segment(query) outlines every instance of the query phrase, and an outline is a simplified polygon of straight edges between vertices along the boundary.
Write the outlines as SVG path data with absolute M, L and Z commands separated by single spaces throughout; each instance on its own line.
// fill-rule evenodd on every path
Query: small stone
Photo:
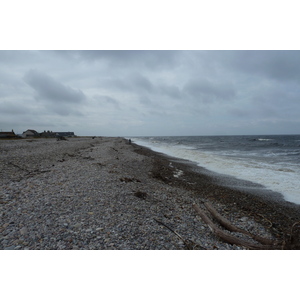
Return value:
M 27 231 L 27 227 L 22 227 L 20 230 L 20 234 L 23 235 L 27 234 L 28 230 Z

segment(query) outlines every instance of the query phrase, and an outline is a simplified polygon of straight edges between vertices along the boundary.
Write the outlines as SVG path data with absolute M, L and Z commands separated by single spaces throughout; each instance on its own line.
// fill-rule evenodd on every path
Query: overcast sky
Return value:
M 61 131 L 73 131 L 78 135 L 131 136 L 166 135 L 214 135 L 257 134 L 300 134 L 300 51 L 294 51 L 65 51 L 19 51 L 0 51 L 0 130 L 21 133 L 27 129 Z

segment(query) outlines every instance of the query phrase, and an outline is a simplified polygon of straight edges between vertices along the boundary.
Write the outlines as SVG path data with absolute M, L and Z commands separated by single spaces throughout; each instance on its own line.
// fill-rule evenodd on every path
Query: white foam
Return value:
M 269 139 L 259 138 L 258 141 L 270 141 L 275 139 Z
M 171 156 L 188 160 L 195 162 L 200 166 L 205 168 L 211 171 L 236 177 L 236 178 L 246 180 L 263 185 L 267 188 L 279 193 L 283 194 L 286 200 L 295 203 L 300 204 L 300 167 L 293 164 L 279 164 L 269 163 L 265 159 L 256 157 L 244 159 L 240 157 L 225 156 L 217 155 L 214 153 L 199 151 L 191 147 L 185 147 L 181 145 L 171 145 L 167 143 L 154 143 L 151 141 L 140 139 L 133 140 L 138 144 L 149 148 L 157 152 L 163 153 Z

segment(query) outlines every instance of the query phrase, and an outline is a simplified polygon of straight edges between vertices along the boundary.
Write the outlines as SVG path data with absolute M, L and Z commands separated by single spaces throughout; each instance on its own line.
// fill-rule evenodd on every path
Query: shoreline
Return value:
M 102 250 L 106 249 L 151 250 L 185 250 L 186 246 L 181 239 L 160 223 L 165 224 L 186 239 L 195 242 L 195 249 L 222 250 L 247 249 L 247 247 L 226 243 L 215 236 L 193 209 L 193 202 L 203 208 L 204 201 L 209 200 L 219 212 L 235 225 L 267 238 L 282 238 L 289 235 L 291 226 L 300 219 L 299 207 L 270 199 L 270 195 L 260 196 L 251 194 L 220 185 L 217 178 L 201 173 L 201 168 L 187 161 L 181 161 L 158 153 L 133 143 L 129 144 L 125 138 L 105 137 L 90 138 L 73 138 L 68 141 L 60 141 L 45 139 L 34 140 L 0 141 L 0 192 L 0 249 L 14 250 L 21 249 L 79 249 Z
M 286 201 L 282 194 L 266 189 L 258 184 L 249 181 L 238 179 L 222 174 L 218 174 L 208 170 L 191 161 L 180 159 L 161 153 L 156 152 L 146 147 L 133 143 L 138 153 L 151 156 L 157 156 L 159 161 L 164 167 L 157 167 L 160 171 L 164 172 L 164 176 L 169 180 L 171 185 L 178 185 L 194 192 L 201 198 L 207 200 L 217 203 L 221 203 L 227 206 L 231 209 L 255 216 L 257 221 L 265 225 L 271 221 L 272 225 L 269 229 L 276 236 L 289 235 L 293 224 L 300 221 L 300 205 Z M 183 175 L 179 178 L 172 178 L 171 174 L 173 169 L 169 167 L 169 162 L 179 169 L 183 170 Z M 247 188 L 247 183 L 252 188 Z M 264 214 L 264 218 L 258 216 Z

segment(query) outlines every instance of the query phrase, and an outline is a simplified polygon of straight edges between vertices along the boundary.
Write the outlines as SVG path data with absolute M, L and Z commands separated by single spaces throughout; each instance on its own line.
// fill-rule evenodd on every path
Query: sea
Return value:
M 187 136 L 131 137 L 132 141 L 137 144 L 151 149 L 157 152 L 181 159 L 188 160 L 216 174 L 220 174 L 259 185 L 268 190 L 279 193 L 283 196 L 286 201 L 300 204 L 300 135 L 259 135 L 255 136 Z

